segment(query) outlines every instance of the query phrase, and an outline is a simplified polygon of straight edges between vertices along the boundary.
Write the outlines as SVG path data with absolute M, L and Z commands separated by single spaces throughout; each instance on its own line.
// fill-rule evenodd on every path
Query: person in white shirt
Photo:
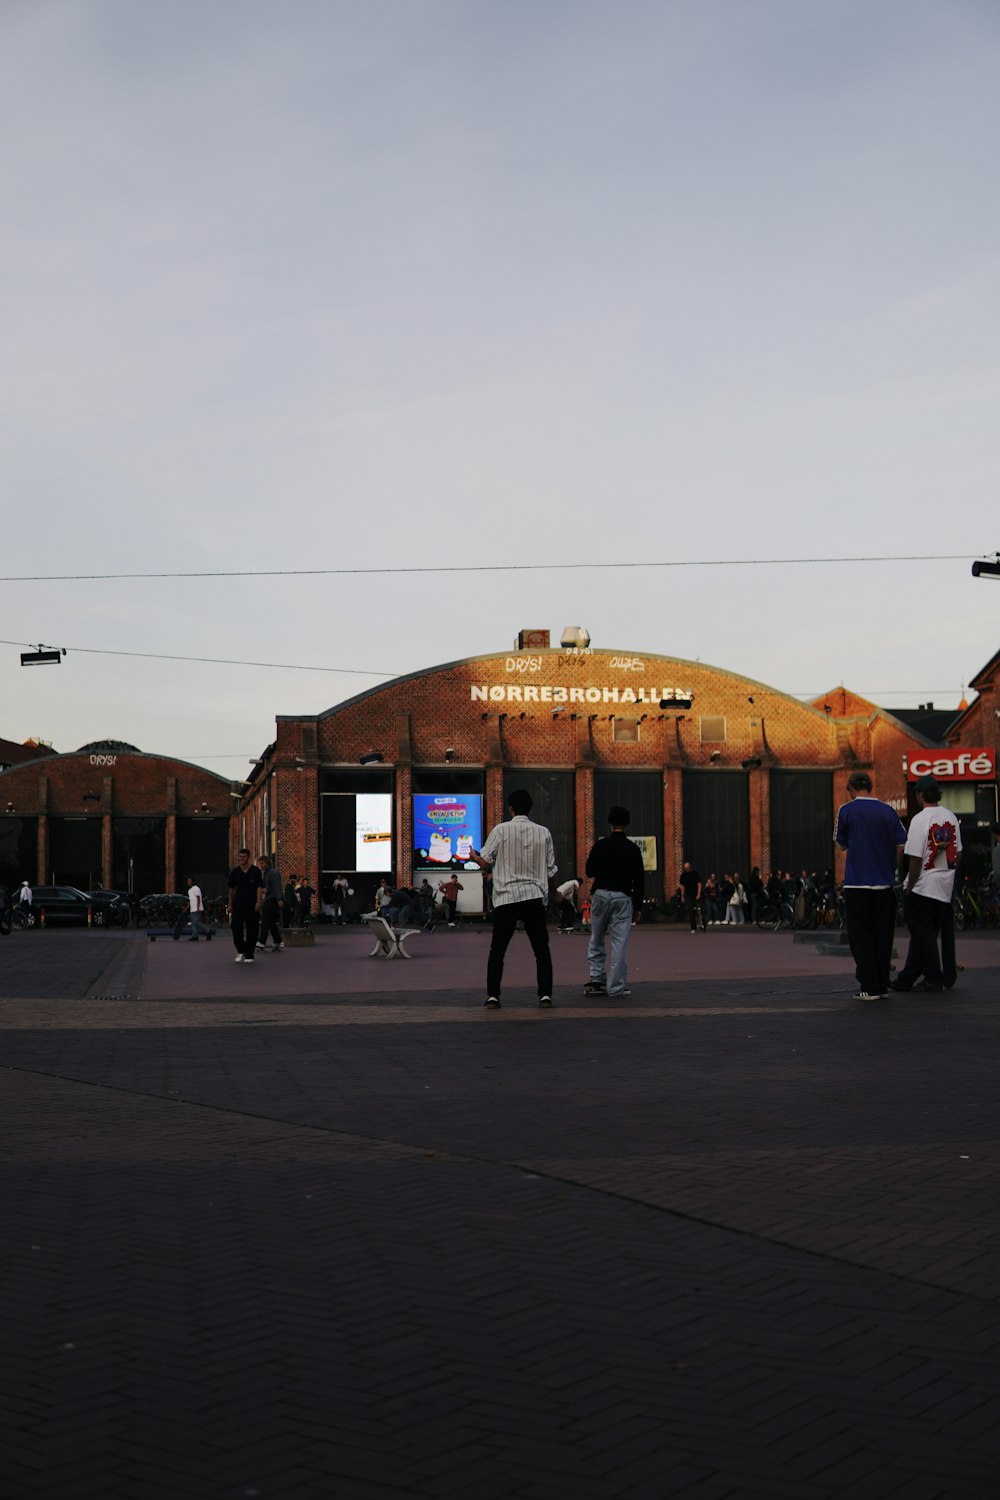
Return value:
M 556 895 L 559 899 L 558 907 L 559 931 L 563 933 L 574 931 L 577 912 L 576 904 L 581 883 L 580 878 L 576 876 L 556 886 Z
M 479 854 L 470 849 L 468 857 L 486 872 L 492 871 L 493 933 L 487 968 L 487 1008 L 499 1010 L 504 957 L 518 920 L 522 921 L 535 956 L 539 1007 L 552 1007 L 552 964 L 546 920 L 547 906 L 555 891 L 556 862 L 551 832 L 528 818 L 533 803 L 529 792 L 520 789 L 511 792 L 508 801 L 511 820 L 494 826 Z
M 960 824 L 956 815 L 940 803 L 941 789 L 933 776 L 923 776 L 914 786 L 920 810 L 911 820 L 904 851 L 909 861 L 904 899 L 904 912 L 910 935 L 909 949 L 905 964 L 889 987 L 896 992 L 938 992 L 954 983 L 953 961 L 943 964 L 938 944 L 946 924 L 950 919 L 956 872 L 961 859 L 962 844 Z
M 188 890 L 191 935 L 188 941 L 197 941 L 200 935 L 210 939 L 213 935 L 212 930 L 203 922 L 204 910 L 204 902 L 200 887 L 196 884 L 193 876 L 189 874 L 186 878 Z M 175 937 L 179 935 L 175 931 Z
M 32 905 L 33 897 L 32 889 L 27 879 L 25 879 L 20 889 L 18 900 L 21 906 L 30 910 Z

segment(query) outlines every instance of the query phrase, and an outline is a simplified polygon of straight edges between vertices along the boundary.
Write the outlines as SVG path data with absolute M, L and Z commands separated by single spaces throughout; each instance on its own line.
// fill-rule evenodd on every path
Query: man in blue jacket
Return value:
M 888 996 L 892 949 L 897 911 L 894 881 L 907 834 L 895 811 L 873 795 L 871 776 L 865 771 L 856 771 L 848 778 L 849 801 L 838 809 L 834 841 L 847 852 L 843 890 L 848 936 L 859 987 L 853 998 L 864 1001 L 882 999 Z

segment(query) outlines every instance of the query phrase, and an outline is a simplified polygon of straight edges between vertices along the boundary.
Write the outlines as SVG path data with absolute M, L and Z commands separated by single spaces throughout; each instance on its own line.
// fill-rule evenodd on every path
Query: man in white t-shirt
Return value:
M 211 940 L 212 930 L 203 921 L 205 909 L 201 889 L 196 883 L 192 875 L 187 875 L 186 882 L 188 887 L 189 911 L 191 934 L 188 941 L 197 941 L 200 935 Z
M 908 859 L 908 871 L 904 897 L 904 911 L 910 935 L 910 943 L 906 963 L 889 987 L 898 992 L 919 991 L 934 994 L 952 986 L 953 976 L 944 972 L 938 945 L 944 925 L 950 918 L 956 873 L 961 857 L 962 844 L 960 824 L 955 814 L 940 804 L 940 788 L 934 777 L 926 776 L 916 782 L 915 791 L 920 810 L 911 820 L 904 851 Z
M 555 895 L 560 900 L 556 903 L 559 922 L 559 930 L 562 933 L 574 931 L 577 910 L 576 904 L 581 883 L 580 878 L 575 876 L 556 887 Z

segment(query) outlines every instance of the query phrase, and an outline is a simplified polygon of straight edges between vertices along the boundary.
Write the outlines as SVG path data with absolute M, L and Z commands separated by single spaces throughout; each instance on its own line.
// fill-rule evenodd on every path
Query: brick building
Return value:
M 223 895 L 232 858 L 233 796 L 230 782 L 209 771 L 169 757 L 145 754 L 130 745 L 115 741 L 99 741 L 67 754 L 39 756 L 0 773 L 0 884 L 11 888 L 26 877 L 33 883 L 61 883 L 87 890 L 101 886 L 142 895 L 183 888 L 183 875 L 194 873 L 207 896 Z
M 658 655 L 541 646 L 462 660 L 394 680 L 315 716 L 279 717 L 275 738 L 255 767 L 240 804 L 240 840 L 275 854 L 281 869 L 307 875 L 323 890 L 338 871 L 349 874 L 359 905 L 367 904 L 381 874 L 406 885 L 462 865 L 460 837 L 478 844 L 493 823 L 503 818 L 509 790 L 525 785 L 534 797 L 534 816 L 553 830 L 561 875 L 579 873 L 593 839 L 604 832 L 606 808 L 618 801 L 632 809 L 631 833 L 642 838 L 650 887 L 660 901 L 673 893 L 682 861 L 691 857 L 701 870 L 824 869 L 833 865 L 832 824 L 852 770 L 870 769 L 877 794 L 904 814 L 913 810 L 911 769 L 941 745 L 880 707 L 840 687 L 811 704 L 720 668 Z M 996 804 L 995 743 L 992 758 L 971 794 L 980 822 L 989 798 Z M 462 870 L 463 905 L 475 910 L 482 897 L 479 872 Z

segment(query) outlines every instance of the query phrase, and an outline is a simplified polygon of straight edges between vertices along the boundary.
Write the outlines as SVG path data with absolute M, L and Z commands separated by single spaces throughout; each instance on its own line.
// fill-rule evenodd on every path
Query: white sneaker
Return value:
M 244 962 L 244 956 L 242 953 L 238 953 L 235 959 L 235 963 L 240 963 Z
M 254 959 L 249 957 L 244 957 L 244 964 L 254 964 Z
M 276 953 L 282 952 L 284 949 L 284 943 L 280 943 L 274 947 L 273 951 Z

